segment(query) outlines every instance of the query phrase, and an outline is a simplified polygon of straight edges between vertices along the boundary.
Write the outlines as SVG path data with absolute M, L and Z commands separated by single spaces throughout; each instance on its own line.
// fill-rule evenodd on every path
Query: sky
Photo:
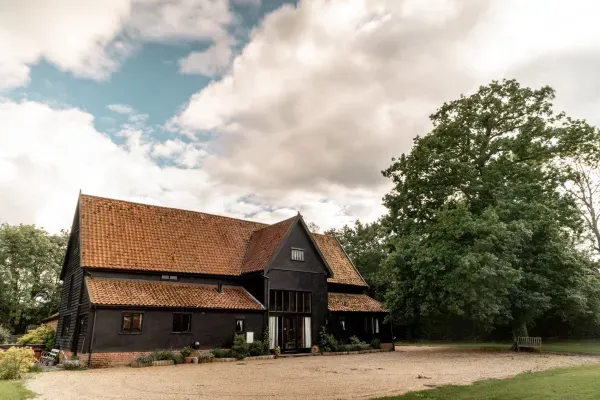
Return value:
M 287 218 L 298 212 L 323 230 L 348 224 L 355 220 L 374 221 L 385 212 L 380 199 L 392 186 L 380 173 L 391 164 L 391 158 L 410 151 L 414 136 L 426 134 L 431 127 L 428 118 L 442 103 L 470 93 L 493 80 L 517 78 L 526 87 L 552 86 L 557 92 L 556 108 L 600 126 L 600 87 L 600 3 L 594 0 L 315 0 L 304 1 L 249 0 L 0 0 L 0 222 L 35 224 L 51 232 L 70 228 L 79 191 L 88 194 L 207 212 L 270 223 Z

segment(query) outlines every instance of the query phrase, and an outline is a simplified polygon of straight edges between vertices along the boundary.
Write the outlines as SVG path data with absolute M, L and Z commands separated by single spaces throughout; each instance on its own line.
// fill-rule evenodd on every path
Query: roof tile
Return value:
M 241 272 L 245 273 L 264 270 L 268 265 L 272 258 L 277 248 L 296 219 L 296 217 L 291 218 L 269 226 L 257 231 L 253 232 L 249 242 Z
M 263 306 L 242 287 L 238 286 L 222 286 L 222 293 L 217 293 L 217 285 L 174 283 L 157 281 L 125 280 L 98 278 L 91 278 L 87 277 L 86 283 L 92 303 L 98 305 L 123 306 L 168 307 L 221 309 L 252 310 L 264 310 Z
M 197 212 L 135 203 L 86 195 L 82 194 L 80 199 L 82 266 L 93 269 L 138 270 L 164 272 L 238 276 L 242 273 L 262 270 L 266 267 L 274 252 L 296 217 L 285 220 L 272 225 Z M 333 277 L 328 279 L 329 282 L 367 287 L 366 283 L 352 264 L 335 237 L 312 233 L 314 240 L 333 273 Z
M 359 294 L 337 293 L 330 292 L 328 295 L 328 307 L 329 311 L 338 312 L 387 312 L 380 302 L 379 302 L 365 294 Z

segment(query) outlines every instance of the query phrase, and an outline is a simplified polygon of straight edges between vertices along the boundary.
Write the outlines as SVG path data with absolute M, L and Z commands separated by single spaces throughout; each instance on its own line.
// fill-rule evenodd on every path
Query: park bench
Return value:
M 518 352 L 520 348 L 539 348 L 539 349 L 541 353 L 542 347 L 542 338 L 540 337 L 518 337 L 517 340 L 517 350 Z

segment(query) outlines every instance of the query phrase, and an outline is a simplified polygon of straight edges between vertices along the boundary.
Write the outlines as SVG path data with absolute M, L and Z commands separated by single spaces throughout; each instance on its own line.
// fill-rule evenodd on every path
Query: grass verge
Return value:
M 600 341 L 596 340 L 582 340 L 580 341 L 555 341 L 543 342 L 542 350 L 556 352 L 577 353 L 600 354 Z M 421 341 L 419 342 L 397 342 L 396 346 L 445 346 L 475 349 L 510 349 L 513 343 L 505 342 L 453 342 L 431 341 Z
M 13 380 L 0 380 L 0 399 L 5 400 L 16 400 L 31 399 L 36 395 L 34 393 L 25 388 L 23 381 Z
M 400 396 L 385 398 L 389 400 L 485 400 L 562 400 L 566 399 L 573 400 L 594 400 L 599 398 L 600 388 L 600 365 L 561 368 L 542 372 L 520 374 L 512 378 L 500 380 L 488 380 L 480 381 L 468 386 L 444 386 L 430 390 L 407 393 Z

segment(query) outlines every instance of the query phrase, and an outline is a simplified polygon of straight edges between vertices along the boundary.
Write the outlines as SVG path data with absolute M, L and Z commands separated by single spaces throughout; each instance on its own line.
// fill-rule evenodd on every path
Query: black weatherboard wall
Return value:
M 57 326 L 57 347 L 66 351 L 80 351 L 85 345 L 84 340 L 87 329 L 89 302 L 83 283 L 84 271 L 81 267 L 80 238 L 80 224 L 79 203 L 75 213 L 61 277 L 63 283 L 59 311 L 59 318 Z M 65 321 L 69 321 L 68 335 L 64 325 Z M 73 346 L 75 342 L 78 346 Z M 65 335 L 61 334 L 65 331 Z
M 263 332 L 263 311 L 219 311 L 215 310 L 157 309 L 130 308 L 120 309 L 98 308 L 96 312 L 96 325 L 92 347 L 92 352 L 124 352 L 147 351 L 159 349 L 180 349 L 197 341 L 200 343 L 200 348 L 206 349 L 218 347 L 230 347 L 235 336 L 236 318 L 244 319 L 244 332 L 254 332 L 254 340 L 261 340 Z M 127 334 L 121 333 L 121 321 L 123 312 L 143 313 L 142 322 L 142 332 L 138 334 Z M 172 333 L 173 314 L 179 312 L 192 314 L 191 327 L 191 333 Z
M 274 290 L 307 291 L 312 293 L 312 335 L 313 344 L 318 341 L 318 334 L 320 327 L 324 325 L 328 307 L 327 288 L 327 269 L 306 231 L 301 223 L 296 223 L 274 259 L 267 274 L 269 289 Z M 304 261 L 292 261 L 291 256 L 291 248 L 304 249 Z

